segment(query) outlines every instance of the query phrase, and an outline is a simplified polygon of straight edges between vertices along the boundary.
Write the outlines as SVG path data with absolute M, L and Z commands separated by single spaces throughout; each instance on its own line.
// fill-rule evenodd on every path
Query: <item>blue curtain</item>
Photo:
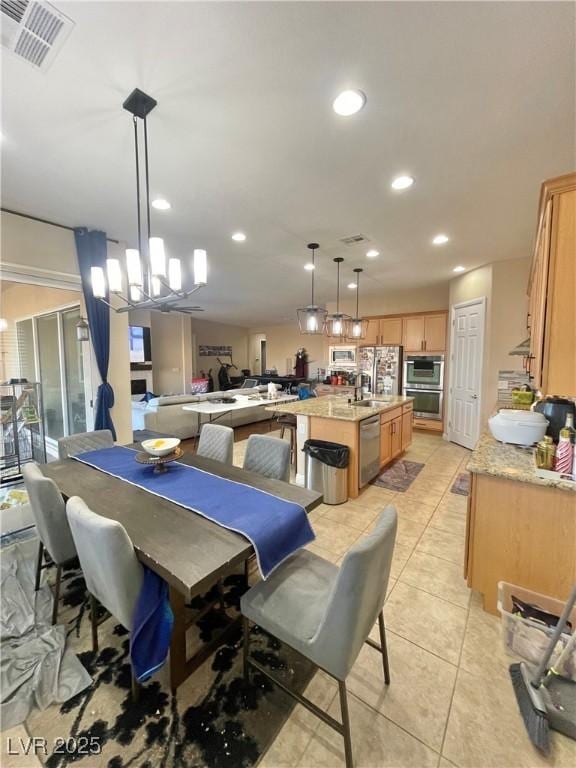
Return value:
M 114 406 L 114 392 L 107 380 L 109 363 L 110 341 L 110 322 L 109 307 L 101 301 L 93 297 L 91 283 L 91 267 L 96 265 L 106 270 L 107 246 L 106 234 L 100 231 L 79 227 L 74 230 L 77 255 L 90 332 L 90 336 L 102 382 L 99 387 L 97 393 L 95 421 L 95 429 L 110 429 L 116 441 L 116 433 L 109 410 Z

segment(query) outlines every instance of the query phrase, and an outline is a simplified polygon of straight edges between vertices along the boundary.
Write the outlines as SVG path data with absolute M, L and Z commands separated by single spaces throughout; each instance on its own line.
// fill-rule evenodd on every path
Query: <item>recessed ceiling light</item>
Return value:
M 357 284 L 354 282 L 350 282 L 347 287 L 352 290 L 357 288 Z
M 432 241 L 434 245 L 441 245 L 446 244 L 449 240 L 450 239 L 447 235 L 443 234 L 439 234 L 434 237 Z
M 366 96 L 361 90 L 345 90 L 336 97 L 333 103 L 333 108 L 336 113 L 341 116 L 350 116 L 360 111 L 364 106 L 366 102 Z
M 246 239 L 246 235 L 242 232 L 237 232 L 233 234 L 232 235 L 232 239 L 237 242 L 244 242 Z
M 460 265 L 453 268 L 453 272 L 458 273 L 465 271 L 466 267 Z
M 152 207 L 158 210 L 167 210 L 171 208 L 171 204 L 165 199 L 161 198 L 157 198 L 152 201 Z
M 311 271 L 315 269 L 315 265 L 314 264 L 310 262 L 311 263 L 307 263 L 304 265 L 304 269 L 308 271 Z
M 366 256 L 369 258 L 375 258 L 379 256 L 380 254 L 379 250 L 371 249 L 367 251 Z
M 413 185 L 415 180 L 413 177 L 406 175 L 400 175 L 391 181 L 391 186 L 393 189 L 398 191 L 407 189 Z

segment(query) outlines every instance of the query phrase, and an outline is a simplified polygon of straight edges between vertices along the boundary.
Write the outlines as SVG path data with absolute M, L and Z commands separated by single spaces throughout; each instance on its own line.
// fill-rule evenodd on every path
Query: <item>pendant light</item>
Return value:
M 315 250 L 319 248 L 319 243 L 310 243 L 306 246 L 312 253 L 311 286 L 311 302 L 308 306 L 297 309 L 297 314 L 300 333 L 310 335 L 320 335 L 324 333 L 326 320 L 327 311 L 323 308 L 315 304 L 314 293 L 315 257 Z
M 361 340 L 366 338 L 368 329 L 368 319 L 362 319 L 359 314 L 359 291 L 360 275 L 364 270 L 361 268 L 356 268 L 352 271 L 356 274 L 356 310 L 355 317 L 351 319 L 348 338 L 352 341 Z
M 84 317 L 80 316 L 79 320 L 76 324 L 76 334 L 78 342 L 84 342 L 89 341 L 89 326 Z
M 340 312 L 339 304 L 340 288 L 340 264 L 345 260 L 341 257 L 337 257 L 332 260 L 337 264 L 337 282 L 336 305 L 336 312 L 327 317 L 326 328 L 326 334 L 329 338 L 340 339 L 347 339 L 349 331 L 350 316 Z

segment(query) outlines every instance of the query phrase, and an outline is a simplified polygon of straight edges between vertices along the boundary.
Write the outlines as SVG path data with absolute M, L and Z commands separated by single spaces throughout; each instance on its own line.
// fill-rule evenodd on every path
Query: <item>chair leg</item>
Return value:
M 54 597 L 52 617 L 52 625 L 55 625 L 57 623 L 58 613 L 58 606 L 60 594 L 60 590 L 62 570 L 62 566 L 58 564 L 56 571 L 56 577 Z
M 131 672 L 131 693 L 133 703 L 138 703 L 140 697 L 141 687 L 137 680 L 133 670 Z
M 244 679 L 247 683 L 249 680 L 249 665 L 248 663 L 249 651 L 250 633 L 249 620 L 245 617 L 243 617 L 243 670 Z
M 353 768 L 353 759 L 351 737 L 346 685 L 345 681 L 338 680 L 339 688 L 342 723 L 345 752 L 345 760 L 346 768 Z
M 282 426 L 280 432 L 280 438 L 283 439 L 284 439 L 285 430 L 285 426 Z
M 40 540 L 39 545 L 37 563 L 36 573 L 35 580 L 35 591 L 38 591 L 40 587 L 41 574 L 43 558 L 44 551 L 44 547 L 42 542 Z
M 92 646 L 93 652 L 97 653 L 99 649 L 98 636 L 98 617 L 97 612 L 98 602 L 94 596 L 90 593 L 90 601 L 91 623 Z
M 388 654 L 386 641 L 385 626 L 384 622 L 383 611 L 381 611 L 378 616 L 379 629 L 381 649 L 382 649 L 383 665 L 385 684 L 390 685 L 390 678 Z

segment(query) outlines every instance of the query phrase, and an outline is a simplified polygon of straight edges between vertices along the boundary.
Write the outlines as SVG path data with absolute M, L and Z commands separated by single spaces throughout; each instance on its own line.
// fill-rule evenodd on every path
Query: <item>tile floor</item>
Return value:
M 576 742 L 554 733 L 552 754 L 546 760 L 532 747 L 520 718 L 507 670 L 512 660 L 502 649 L 499 619 L 482 611 L 480 596 L 468 590 L 462 575 L 467 497 L 449 492 L 456 475 L 464 470 L 469 452 L 436 436 L 418 432 L 405 457 L 426 465 L 406 493 L 394 493 L 370 485 L 357 500 L 333 508 L 324 504 L 311 514 L 317 538 L 309 549 L 338 564 L 350 546 L 370 529 L 380 510 L 392 502 L 399 513 L 398 537 L 385 610 L 392 680 L 389 690 L 384 685 L 380 656 L 365 645 L 348 679 L 352 734 L 356 768 L 420 768 L 426 766 L 473 768 L 528 768 L 576 765 Z M 341 737 L 298 705 L 260 764 L 261 768 L 336 768 L 345 764 Z M 336 685 L 323 673 L 317 673 L 308 694 L 325 705 L 335 717 L 340 718 Z M 235 444 L 234 461 L 241 466 L 246 443 L 242 441 Z
M 370 485 L 357 500 L 337 507 L 321 506 L 311 514 L 318 539 L 309 548 L 338 564 L 350 546 L 368 530 L 385 504 L 394 503 L 399 513 L 398 536 L 385 611 L 392 681 L 388 690 L 384 687 L 380 655 L 365 645 L 348 679 L 350 717 L 356 768 L 454 768 L 533 768 L 576 765 L 576 743 L 554 733 L 551 757 L 545 759 L 532 748 L 519 715 L 506 668 L 511 661 L 502 648 L 499 619 L 482 611 L 480 596 L 466 588 L 462 573 L 467 498 L 449 492 L 455 476 L 465 468 L 468 452 L 435 436 L 418 433 L 405 457 L 426 465 L 407 493 L 393 493 Z M 341 738 L 298 704 L 260 763 L 260 768 L 334 768 L 345 765 Z M 318 672 L 307 689 L 308 697 L 340 718 L 336 684 L 326 674 Z M 14 760 L 6 755 L 4 741 L 2 766 L 39 766 L 37 759 Z M 241 466 L 246 444 L 243 433 L 234 448 L 234 462 Z M 17 728 L 3 736 L 27 736 L 24 728 Z M 255 431 L 269 431 L 259 425 Z

